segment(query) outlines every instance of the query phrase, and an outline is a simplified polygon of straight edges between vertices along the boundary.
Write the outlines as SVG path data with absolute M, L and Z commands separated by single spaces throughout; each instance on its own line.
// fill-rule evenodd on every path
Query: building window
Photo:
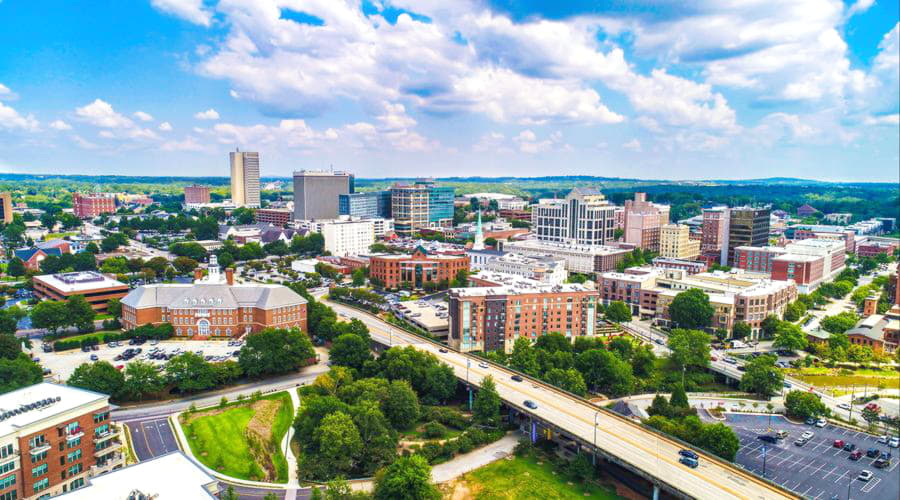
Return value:
M 109 412 L 108 411 L 100 413 L 97 413 L 93 415 L 93 420 L 95 424 L 98 423 L 108 420 L 109 416 Z
M 69 476 L 73 476 L 78 474 L 82 472 L 82 465 L 83 464 L 79 463 L 69 467 L 67 471 Z
M 16 475 L 14 474 L 4 478 L 0 478 L 0 490 L 16 485 Z
M 7 493 L 1 494 L 0 495 L 0 500 L 17 500 L 17 491 L 14 490 Z
M 5 458 L 8 456 L 12 455 L 14 451 L 12 443 L 4 446 L 0 447 L 0 458 Z
M 49 478 L 43 478 L 35 483 L 34 486 L 34 492 L 36 493 L 48 488 L 49 486 Z
M 67 462 L 69 462 L 70 463 L 81 459 L 82 455 L 82 451 L 83 450 L 79 449 L 67 454 Z
M 47 456 L 47 451 L 42 451 L 42 452 L 35 454 L 31 454 L 31 463 L 36 463 L 45 460 Z
M 48 464 L 44 463 L 32 469 L 32 477 L 34 478 L 38 477 L 47 473 L 48 469 Z

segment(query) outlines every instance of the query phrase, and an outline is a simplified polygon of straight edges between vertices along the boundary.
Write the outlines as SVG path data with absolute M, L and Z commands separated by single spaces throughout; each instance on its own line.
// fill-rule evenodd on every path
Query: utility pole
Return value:
M 595 411 L 594 420 L 594 427 L 593 442 L 594 448 L 592 451 L 593 465 L 597 466 L 596 465 L 596 454 L 597 456 L 596 449 L 597 445 L 596 444 L 596 438 L 598 422 L 599 410 Z
M 766 476 L 766 472 L 767 452 L 767 446 L 763 444 L 763 472 L 762 474 L 764 479 Z

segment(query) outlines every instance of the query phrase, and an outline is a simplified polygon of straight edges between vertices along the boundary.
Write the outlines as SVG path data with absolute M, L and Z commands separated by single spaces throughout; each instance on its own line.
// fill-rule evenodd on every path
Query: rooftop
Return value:
M 0 436 L 6 436 L 16 431 L 20 428 L 91 403 L 107 400 L 108 396 L 83 389 L 43 382 L 0 395 Z
M 595 292 L 595 288 L 582 284 L 567 283 L 559 285 L 535 284 L 534 280 L 519 279 L 511 284 L 505 284 L 500 286 L 484 287 L 456 288 L 450 289 L 454 294 L 460 297 L 473 297 L 497 295 L 513 295 L 555 293 Z
M 550 254 L 556 251 L 573 251 L 590 255 L 609 255 L 626 252 L 631 252 L 631 250 L 611 246 L 599 245 L 580 245 L 569 243 L 546 242 L 535 239 L 522 240 L 507 242 L 504 247 L 515 248 L 524 248 L 545 251 Z
M 128 288 L 125 284 L 95 271 L 82 271 L 67 273 L 35 276 L 34 279 L 63 292 L 70 293 L 117 287 Z
M 267 309 L 306 303 L 304 298 L 285 286 L 272 284 L 243 284 L 229 285 L 221 283 L 201 283 L 190 284 L 154 284 L 141 286 L 133 290 L 122 299 L 122 304 L 137 308 L 163 307 L 174 308 L 193 308 L 198 307 L 215 309 L 219 308 L 252 307 Z

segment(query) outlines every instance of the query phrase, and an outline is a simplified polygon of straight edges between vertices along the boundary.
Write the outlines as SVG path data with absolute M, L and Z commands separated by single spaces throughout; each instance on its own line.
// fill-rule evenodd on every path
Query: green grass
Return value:
M 79 341 L 86 339 L 92 338 L 96 338 L 102 341 L 102 336 L 108 334 L 121 334 L 122 332 L 118 330 L 100 330 L 100 331 L 64 337 L 59 338 L 51 341 L 51 343 L 57 340 L 61 340 L 70 341 L 74 340 Z
M 64 232 L 62 233 L 50 233 L 45 237 L 45 241 L 48 241 L 54 239 L 61 239 L 70 236 L 74 236 L 78 234 L 77 232 Z
M 515 457 L 510 460 L 502 459 L 467 474 L 463 477 L 476 500 L 492 500 L 497 499 L 512 500 L 517 499 L 528 500 L 536 498 L 570 500 L 589 498 L 590 499 L 620 499 L 614 492 L 592 483 L 581 483 L 553 473 L 553 466 L 546 460 L 540 466 L 535 455 L 530 454 L 523 457 Z
M 423 432 L 424 424 L 417 424 L 416 427 L 410 430 L 402 432 L 400 436 L 401 440 L 407 440 L 411 441 L 418 440 L 426 440 L 431 439 L 423 437 Z M 466 431 L 452 428 L 453 427 L 445 426 L 446 432 L 444 436 L 436 439 L 452 439 L 457 437 Z
M 790 370 L 788 373 L 809 384 L 825 387 L 849 387 L 854 385 L 862 387 L 867 385 L 871 387 L 882 386 L 886 388 L 895 388 L 900 387 L 900 372 L 888 369 L 884 370 L 866 369 L 855 370 L 848 374 L 841 374 L 843 370 L 836 368 L 829 368 L 821 366 Z
M 247 401 L 231 405 L 224 411 L 218 414 L 200 417 L 184 427 L 188 442 L 194 456 L 207 466 L 227 475 L 242 479 L 252 479 L 254 475 L 262 476 L 262 467 L 256 463 L 244 433 L 255 413 L 251 407 L 252 401 Z M 274 453 L 272 459 L 276 469 L 277 478 L 276 482 L 285 483 L 288 478 L 287 463 L 279 444 L 292 421 L 293 412 L 289 394 L 282 392 L 260 398 L 282 401 L 282 406 L 276 414 L 273 424 Z

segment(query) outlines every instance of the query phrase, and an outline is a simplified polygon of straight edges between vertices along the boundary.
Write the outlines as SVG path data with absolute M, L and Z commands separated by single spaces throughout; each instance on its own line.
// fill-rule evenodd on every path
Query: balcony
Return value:
M 117 441 L 112 443 L 107 447 L 100 450 L 97 450 L 94 452 L 94 456 L 97 457 L 103 456 L 111 452 L 122 448 L 123 444 L 119 441 Z
M 122 467 L 125 465 L 125 455 L 122 453 L 116 453 L 106 460 L 90 467 L 88 471 L 91 477 L 103 474 Z
M 78 429 L 68 432 L 65 433 L 65 439 L 68 441 L 74 440 L 83 437 L 85 433 L 84 433 L 83 429 L 79 428 Z
M 111 426 L 108 430 L 99 433 L 95 432 L 94 439 L 93 438 L 94 443 L 102 442 L 111 438 L 119 436 L 120 432 L 118 428 Z
M 44 443 L 31 447 L 29 451 L 32 455 L 36 455 L 45 451 L 49 451 L 51 449 L 51 445 L 49 443 L 45 442 Z

